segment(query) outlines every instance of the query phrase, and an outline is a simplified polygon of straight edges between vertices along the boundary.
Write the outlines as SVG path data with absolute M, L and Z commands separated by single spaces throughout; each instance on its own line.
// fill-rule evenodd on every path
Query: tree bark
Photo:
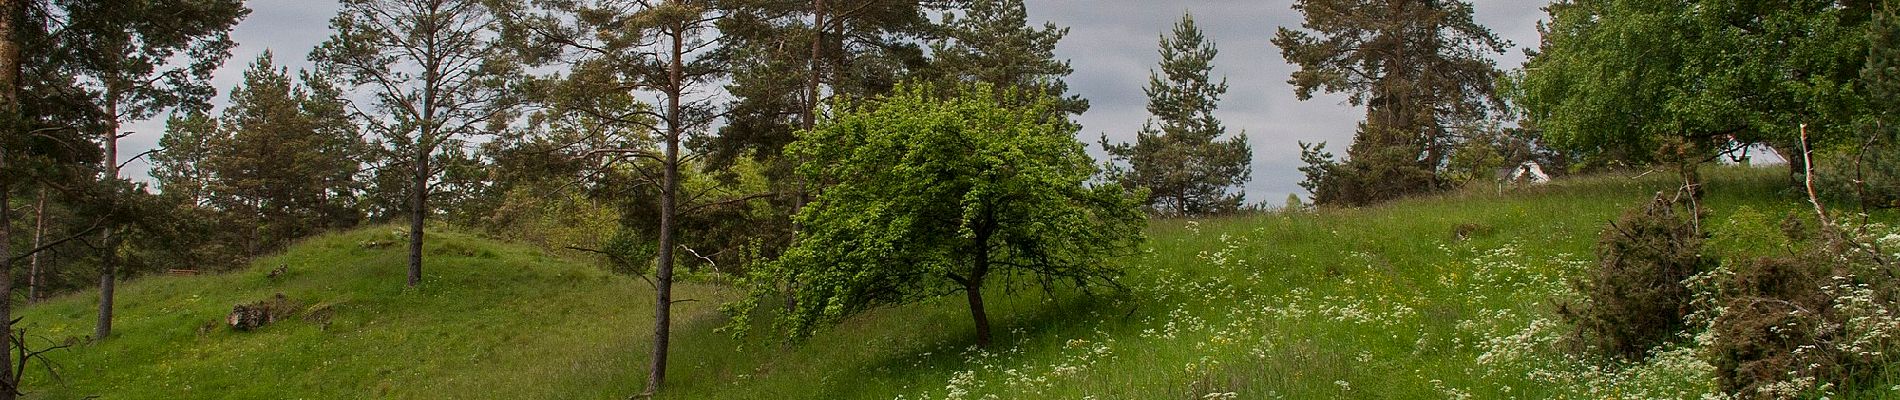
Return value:
M 984 301 L 981 292 L 982 280 L 972 280 L 965 288 L 976 333 L 976 346 L 981 347 L 989 347 L 991 342 L 991 330 L 990 323 L 985 310 Z
M 666 93 L 667 98 L 665 143 L 660 202 L 660 217 L 657 250 L 655 319 L 650 371 L 646 394 L 655 394 L 662 388 L 665 378 L 670 338 L 670 308 L 673 303 L 671 293 L 673 282 L 678 185 L 679 147 L 684 128 L 681 104 L 684 82 L 683 69 L 684 37 L 687 33 L 683 22 L 675 22 L 669 33 L 671 42 Z
M 815 110 L 818 106 L 818 99 L 821 76 L 823 53 L 823 44 L 828 22 L 826 4 L 825 0 L 813 0 L 813 37 L 810 47 L 809 68 L 805 91 L 806 103 L 801 118 L 801 129 L 811 130 L 815 125 Z
M 37 249 L 43 245 L 43 240 L 46 227 L 46 188 L 42 187 L 38 189 L 35 211 L 35 226 L 34 235 L 32 240 L 33 248 Z M 40 289 L 41 265 L 39 252 L 35 252 L 30 257 L 30 269 L 28 279 L 28 286 L 27 303 L 34 303 L 42 299 L 43 294 Z
M 0 172 L 0 322 L 6 326 L 0 328 L 0 368 L 0 400 L 13 400 L 19 395 L 20 389 L 13 370 L 11 297 L 13 277 L 13 250 L 11 246 L 11 210 L 8 195 L 14 183 L 14 174 Z M 21 73 L 20 46 L 17 41 L 21 7 L 18 0 L 0 0 L 0 124 L 4 124 L 4 134 L 9 136 L 20 135 L 23 124 L 19 102 L 19 87 Z M 0 141 L 0 170 L 6 167 L 7 148 Z
M 991 342 L 991 326 L 986 312 L 981 290 L 990 266 L 988 241 L 991 236 L 990 224 L 986 222 L 977 226 L 975 237 L 975 255 L 970 276 L 963 282 L 976 335 L 976 343 L 978 347 L 989 347 Z
M 5 353 L 0 359 L 0 400 L 11 400 L 16 398 L 21 391 L 12 368 L 14 361 L 11 298 L 13 291 L 13 250 L 11 244 L 12 207 L 0 206 L 0 326 L 0 349 L 0 353 Z M 0 68 L 7 68 L 10 72 L 17 62 L 17 45 L 8 39 L 0 50 L 0 58 L 5 58 L 0 64 Z M 0 83 L 8 93 L 5 106 L 10 117 L 17 117 L 17 79 L 11 82 Z M 9 194 L 13 185 L 12 178 L 0 178 L 7 180 L 0 184 L 0 205 L 10 204 Z M 13 36 L 14 23 L 0 23 L 0 35 Z M 9 118 L 9 134 L 17 133 L 18 118 Z M 10 0 L 0 6 L 0 10 L 10 10 L 15 6 Z M 0 169 L 5 166 L 4 148 L 0 148 Z
M 416 287 L 421 281 L 422 254 L 424 241 L 424 225 L 427 212 L 427 204 L 429 165 L 429 156 L 430 151 L 423 146 L 422 140 L 418 140 L 418 154 L 414 161 L 416 167 L 412 177 L 412 184 L 410 219 L 409 249 L 407 271 L 407 286 Z
M 116 281 L 117 247 L 117 237 L 114 233 L 117 216 L 112 215 L 108 224 L 101 229 L 101 244 L 104 248 L 101 252 L 98 310 L 94 341 L 102 341 L 111 335 Z M 110 185 L 119 178 L 116 141 L 119 133 L 118 109 L 119 93 L 114 84 L 109 83 L 105 99 L 106 114 L 109 119 L 102 138 L 104 150 L 103 164 L 105 181 Z M 116 192 L 107 198 L 109 210 L 116 215 Z

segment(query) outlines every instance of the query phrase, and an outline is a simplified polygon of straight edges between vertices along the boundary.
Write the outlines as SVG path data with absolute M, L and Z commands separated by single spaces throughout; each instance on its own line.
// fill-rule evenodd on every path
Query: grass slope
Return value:
M 78 398 L 93 394 L 112 399 L 253 398 L 621 398 L 644 380 L 644 350 L 649 344 L 652 298 L 644 283 L 544 255 L 529 248 L 498 243 L 452 232 L 429 232 L 424 284 L 417 290 L 404 287 L 405 250 L 400 244 L 366 249 L 364 242 L 402 243 L 385 227 L 307 239 L 282 255 L 261 259 L 249 270 L 217 276 L 143 278 L 121 285 L 115 335 L 103 344 L 79 346 L 53 354 L 60 378 L 30 377 L 35 398 Z M 97 295 L 85 292 L 28 307 L 23 322 L 32 337 L 63 338 L 91 334 Z M 330 309 L 328 324 L 299 319 L 270 325 L 255 332 L 235 332 L 219 324 L 234 305 L 268 298 L 279 292 L 310 310 Z M 685 284 L 676 298 L 713 298 L 715 302 L 683 303 L 682 319 L 690 327 L 695 319 L 717 314 L 712 308 L 724 291 L 707 285 Z M 287 266 L 287 276 L 275 281 L 266 277 L 269 269 Z
M 1554 322 L 1552 301 L 1569 295 L 1564 279 L 1586 268 L 1600 227 L 1618 213 L 1671 186 L 1665 178 L 1596 177 L 1503 193 L 1479 190 L 1361 209 L 1154 223 L 1145 253 L 1124 260 L 1130 292 L 1100 297 L 998 283 L 992 306 L 998 346 L 973 350 L 967 313 L 959 298 L 874 311 L 794 347 L 764 338 L 740 340 L 712 331 L 725 321 L 713 308 L 735 293 L 713 284 L 687 284 L 676 297 L 701 300 L 681 304 L 667 398 L 797 399 L 1160 398 L 1690 398 L 1708 388 L 1706 367 L 1687 357 L 1664 357 L 1651 365 L 1604 369 L 1564 357 L 1552 344 L 1564 328 Z M 104 344 L 79 346 L 55 354 L 62 380 L 33 376 L 36 398 L 178 398 L 623 398 L 642 389 L 651 311 L 646 284 L 515 246 L 452 233 L 432 234 L 425 287 L 403 289 L 400 248 L 366 249 L 364 241 L 391 239 L 388 227 L 314 238 L 242 272 L 219 276 L 146 278 L 122 285 L 120 333 Z M 1715 222 L 1742 206 L 1771 214 L 1800 209 L 1774 168 L 1709 170 L 1707 202 Z M 335 310 L 329 324 L 293 320 L 248 333 L 200 328 L 219 321 L 232 305 L 277 294 Z M 92 295 L 80 294 L 29 307 L 24 318 L 34 335 L 61 338 L 90 332 Z M 265 278 L 265 271 L 282 264 L 292 272 L 279 283 Z

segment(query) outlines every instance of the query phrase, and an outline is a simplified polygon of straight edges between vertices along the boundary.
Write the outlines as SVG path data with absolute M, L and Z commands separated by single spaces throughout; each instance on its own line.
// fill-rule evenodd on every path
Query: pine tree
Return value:
M 729 67 L 731 82 L 726 87 L 735 100 L 729 107 L 726 124 L 716 137 L 704 144 L 716 165 L 747 155 L 764 160 L 776 158 L 797 130 L 813 128 L 819 107 L 833 96 L 870 97 L 887 92 L 926 63 L 924 50 L 910 39 L 929 35 L 932 28 L 925 12 L 937 10 L 936 3 L 907 0 L 723 0 L 718 7 L 727 14 L 717 25 L 722 40 L 716 56 Z M 789 172 L 789 163 L 780 163 L 780 173 Z
M 170 116 L 167 120 L 165 132 L 158 141 L 159 151 L 151 155 L 152 164 L 151 175 L 163 194 L 190 206 L 208 206 L 211 196 L 209 192 L 211 174 L 205 162 L 209 157 L 215 146 L 213 142 L 219 139 L 219 119 L 207 112 L 195 111 Z
M 1022 0 L 972 0 L 962 8 L 962 14 L 946 13 L 943 18 L 941 36 L 931 42 L 933 59 L 927 73 L 942 84 L 941 88 L 957 88 L 960 83 L 983 82 L 1002 88 L 1014 88 L 1046 94 L 1059 99 L 1058 111 L 1071 115 L 1085 113 L 1089 107 L 1088 100 L 1067 93 L 1067 85 L 1062 79 L 1073 72 L 1067 60 L 1056 60 L 1054 51 L 1058 43 L 1069 30 L 1047 22 L 1039 29 L 1029 24 L 1026 7 Z
M 409 253 L 407 284 L 412 287 L 421 284 L 425 221 L 432 212 L 429 202 L 433 180 L 442 169 L 434 163 L 444 148 L 465 145 L 462 137 L 479 132 L 495 123 L 509 106 L 508 78 L 519 71 L 504 56 L 495 31 L 496 20 L 485 2 L 477 0 L 344 0 L 339 14 L 330 21 L 335 33 L 309 55 L 321 73 L 336 76 L 355 87 L 367 87 L 382 117 L 370 121 L 370 129 L 379 134 L 386 164 L 375 177 L 381 193 L 393 193 L 394 177 L 381 172 L 398 169 L 406 171 L 408 203 L 403 207 L 409 218 Z
M 217 208 L 232 213 L 256 231 L 246 236 L 248 253 L 254 254 L 328 227 L 349 225 L 356 220 L 354 206 L 347 201 L 361 163 L 355 156 L 364 147 L 338 99 L 323 80 L 307 76 L 305 84 L 297 84 L 287 69 L 275 66 L 270 52 L 260 55 L 246 72 L 244 84 L 233 89 L 217 135 L 202 167 L 211 173 L 207 189 L 216 194 L 211 200 Z
M 111 194 L 104 196 L 104 207 L 113 220 L 100 231 L 99 311 L 93 341 L 110 337 L 120 238 L 115 232 L 131 217 L 120 200 L 137 196 L 133 184 L 119 177 L 118 140 L 128 134 L 120 130 L 122 122 L 146 119 L 168 110 L 205 109 L 215 90 L 210 87 L 211 74 L 229 55 L 229 49 L 236 45 L 228 33 L 251 11 L 238 0 L 168 0 L 160 1 L 116 1 L 58 2 L 65 24 L 57 36 L 59 57 L 69 60 L 86 91 L 97 94 L 93 101 L 104 115 L 96 134 L 103 145 L 100 179 Z
M 1306 17 L 1302 29 L 1280 28 L 1273 41 L 1287 61 L 1300 67 L 1289 80 L 1299 100 L 1309 100 L 1316 91 L 1347 94 L 1350 104 L 1367 106 L 1367 119 L 1360 125 L 1344 162 L 1309 163 L 1309 167 L 1329 170 L 1322 174 L 1307 173 L 1307 177 L 1324 176 L 1326 181 L 1308 183 L 1318 204 L 1366 204 L 1440 188 L 1445 181 L 1438 174 L 1458 140 L 1453 127 L 1486 118 L 1488 111 L 1502 106 L 1494 86 L 1501 73 L 1485 55 L 1502 53 L 1507 43 L 1474 20 L 1470 3 L 1455 0 L 1296 0 L 1293 7 Z
M 1146 188 L 1151 192 L 1147 204 L 1154 211 L 1171 214 L 1197 216 L 1230 212 L 1239 208 L 1244 198 L 1238 188 L 1250 179 L 1252 154 L 1244 132 L 1221 140 L 1227 131 L 1213 114 L 1221 97 L 1227 90 L 1225 79 L 1215 82 L 1209 77 L 1218 48 L 1196 26 L 1191 15 L 1184 15 L 1171 34 L 1160 39 L 1161 70 L 1153 71 L 1145 92 L 1149 99 L 1147 108 L 1151 115 L 1133 143 L 1110 144 L 1104 134 L 1101 142 L 1113 159 L 1127 165 L 1110 164 L 1106 172 L 1108 178 L 1122 182 L 1124 186 Z

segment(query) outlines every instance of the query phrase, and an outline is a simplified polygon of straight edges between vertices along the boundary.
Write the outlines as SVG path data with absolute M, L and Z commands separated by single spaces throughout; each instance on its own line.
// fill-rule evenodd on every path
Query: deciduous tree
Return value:
M 1116 184 L 1089 184 L 1097 169 L 1069 125 L 1047 121 L 1057 102 L 1049 97 L 1000 101 L 1021 94 L 996 94 L 986 83 L 957 90 L 958 97 L 940 98 L 929 87 L 900 88 L 893 93 L 856 106 L 841 105 L 814 130 L 804 132 L 787 151 L 807 161 L 798 170 L 814 182 L 832 182 L 797 216 L 807 235 L 767 270 L 750 304 L 778 296 L 783 275 L 795 275 L 795 307 L 781 315 L 780 325 L 796 338 L 811 334 L 818 327 L 875 307 L 909 303 L 960 292 L 967 297 L 978 346 L 992 342 L 983 294 L 986 284 L 1039 282 L 1044 285 L 1112 285 L 1121 272 L 1105 259 L 1134 250 L 1145 220 L 1139 206 L 1141 198 Z
M 1526 65 L 1516 100 L 1549 144 L 1597 159 L 1645 163 L 1659 161 L 1675 165 L 1688 185 L 1697 185 L 1694 168 L 1719 153 L 1758 143 L 1771 144 L 1790 159 L 1799 159 L 1799 136 L 1805 124 L 1819 146 L 1857 129 L 1853 121 L 1865 113 L 1856 80 L 1867 55 L 1865 29 L 1871 6 L 1858 1 L 1810 0 L 1743 2 L 1724 0 L 1676 1 L 1647 0 L 1641 1 L 1574 0 L 1549 5 L 1550 21 L 1542 26 L 1543 40 Z

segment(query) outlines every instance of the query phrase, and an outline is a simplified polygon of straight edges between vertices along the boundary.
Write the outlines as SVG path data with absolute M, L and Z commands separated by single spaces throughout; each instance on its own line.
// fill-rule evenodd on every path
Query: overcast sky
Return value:
M 1142 87 L 1159 60 L 1158 39 L 1185 13 L 1190 13 L 1220 51 L 1215 61 L 1215 77 L 1226 77 L 1230 88 L 1217 113 L 1231 133 L 1246 132 L 1254 152 L 1253 179 L 1245 188 L 1248 201 L 1277 204 L 1289 193 L 1306 194 L 1297 185 L 1300 179 L 1297 141 L 1327 141 L 1336 153 L 1343 153 L 1364 110 L 1347 105 L 1341 96 L 1319 96 L 1301 103 L 1285 81 L 1293 71 L 1269 41 L 1278 26 L 1298 26 L 1303 17 L 1290 8 L 1293 0 L 1203 0 L 1181 1 L 1126 0 L 1027 0 L 1031 21 L 1050 21 L 1072 29 L 1058 47 L 1057 56 L 1071 60 L 1075 73 L 1068 79 L 1071 89 L 1090 101 L 1092 108 L 1079 118 L 1084 127 L 1079 136 L 1099 158 L 1102 153 L 1095 143 L 1103 133 L 1114 141 L 1130 141 L 1147 117 Z M 220 108 L 229 89 L 240 82 L 243 69 L 264 50 L 274 51 L 278 64 L 295 69 L 310 66 L 305 59 L 310 49 L 329 35 L 327 21 L 336 12 L 336 2 L 324 0 L 250 0 L 251 15 L 232 33 L 240 45 L 214 79 Z M 1536 26 L 1547 0 L 1473 0 L 1477 20 L 1514 45 L 1497 59 L 1501 68 L 1517 68 L 1523 59 L 1522 48 L 1537 45 Z M 154 147 L 163 130 L 162 118 L 129 124 L 133 134 L 122 141 L 121 157 L 138 154 Z M 127 165 L 126 175 L 145 181 L 150 165 L 142 160 Z

